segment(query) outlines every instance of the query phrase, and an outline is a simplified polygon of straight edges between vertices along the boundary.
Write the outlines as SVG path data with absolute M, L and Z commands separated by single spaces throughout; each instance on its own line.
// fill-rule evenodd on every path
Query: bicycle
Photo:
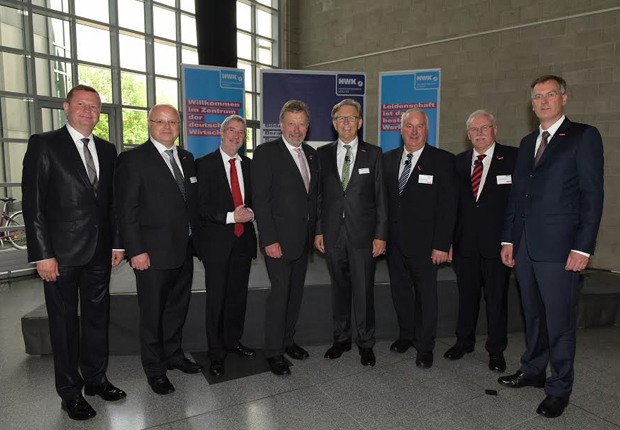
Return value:
M 15 227 L 15 229 L 0 231 L 0 246 L 4 246 L 4 241 L 8 239 L 8 240 L 14 248 L 21 250 L 27 249 L 26 234 L 22 210 L 10 213 L 9 208 L 16 200 L 15 198 L 8 197 L 10 198 L 0 198 L 0 200 L 4 202 L 0 219 L 0 226 L 7 228 L 8 227 Z

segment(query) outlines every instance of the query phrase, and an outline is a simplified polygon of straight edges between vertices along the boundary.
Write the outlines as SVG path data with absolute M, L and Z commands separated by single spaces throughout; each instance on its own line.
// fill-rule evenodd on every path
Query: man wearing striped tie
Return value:
M 384 155 L 384 171 L 387 184 L 389 233 L 387 251 L 393 301 L 397 314 L 400 331 L 399 339 L 392 344 L 391 351 L 404 354 L 412 345 L 417 351 L 416 366 L 424 368 L 432 367 L 437 323 L 438 302 L 437 295 L 437 266 L 448 261 L 456 215 L 457 191 L 454 156 L 450 153 L 427 144 L 426 140 L 429 127 L 426 112 L 416 109 L 410 109 L 403 114 L 401 121 L 401 134 L 405 146 L 390 151 Z

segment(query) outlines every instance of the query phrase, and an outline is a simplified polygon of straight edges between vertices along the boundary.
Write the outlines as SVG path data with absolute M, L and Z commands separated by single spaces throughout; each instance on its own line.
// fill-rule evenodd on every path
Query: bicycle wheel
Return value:
M 26 233 L 24 224 L 24 220 L 22 210 L 14 213 L 8 218 L 6 222 L 5 227 L 10 227 L 14 226 L 18 227 L 14 230 L 7 231 L 6 233 L 11 244 L 17 249 L 23 250 L 27 249 Z

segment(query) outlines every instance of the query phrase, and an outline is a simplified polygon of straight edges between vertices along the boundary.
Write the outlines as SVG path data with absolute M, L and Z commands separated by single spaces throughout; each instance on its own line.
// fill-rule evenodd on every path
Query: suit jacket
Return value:
M 318 149 L 318 154 L 321 167 L 321 172 L 319 188 L 317 229 L 316 234 L 323 234 L 325 247 L 330 247 L 336 244 L 342 223 L 345 227 L 349 239 L 355 248 L 371 248 L 373 239 L 387 240 L 387 199 L 383 172 L 381 148 L 359 140 L 354 164 L 350 171 L 350 178 L 346 191 L 343 190 L 337 164 L 337 158 L 338 141 L 333 142 Z
M 403 147 L 387 152 L 384 156 L 384 171 L 386 176 L 388 199 L 389 233 L 388 246 L 398 246 L 405 258 L 430 258 L 433 249 L 448 252 L 452 241 L 456 215 L 458 195 L 456 179 L 454 155 L 448 152 L 426 144 L 422 153 L 411 173 L 402 195 L 399 196 L 398 179 Z M 420 183 L 432 178 L 432 184 Z
M 98 245 L 103 249 L 122 248 L 116 228 L 113 206 L 113 178 L 116 161 L 116 148 L 108 142 L 94 135 L 94 139 L 99 165 L 99 181 L 96 195 L 88 178 L 86 169 L 73 140 L 66 127 L 60 129 L 31 136 L 23 163 L 23 172 L 22 183 L 24 220 L 27 232 L 28 258 L 30 262 L 53 258 L 61 265 L 70 266 L 79 266 L 87 264 L 92 258 Z
M 196 243 L 199 232 L 199 219 L 197 207 L 198 195 L 194 160 L 192 154 L 181 148 L 177 149 L 184 176 L 186 199 L 184 200 L 171 171 L 154 144 L 150 140 L 142 145 L 120 154 L 115 177 L 115 192 L 117 217 L 127 256 L 131 258 L 145 252 L 149 254 L 151 266 L 156 269 L 171 269 L 181 267 L 184 261 L 189 238 L 189 228 L 191 224 L 192 238 Z M 193 247 L 198 250 L 197 243 Z
M 252 197 L 259 235 L 259 244 L 262 249 L 271 244 L 280 243 L 284 258 L 298 259 L 305 247 L 309 248 L 313 242 L 316 223 L 317 201 L 320 166 L 316 150 L 307 144 L 302 144 L 302 149 L 308 163 L 311 179 L 308 193 L 298 168 L 283 140 L 279 139 L 259 145 L 254 152 L 252 167 Z
M 226 260 L 230 254 L 235 237 L 234 232 L 234 224 L 226 224 L 227 213 L 235 210 L 231 188 L 228 181 L 220 150 L 216 149 L 215 151 L 200 158 L 196 161 L 196 170 L 198 181 L 198 190 L 201 231 L 200 247 L 202 257 L 211 261 Z M 252 210 L 251 161 L 248 157 L 241 155 L 241 167 L 244 185 L 244 205 Z M 257 243 L 255 230 L 252 221 L 244 224 L 246 251 L 252 258 L 256 258 L 257 252 Z
M 549 143 L 538 164 L 534 166 L 534 152 L 539 130 L 524 137 L 521 142 L 501 241 L 513 243 L 515 256 L 524 231 L 527 236 L 528 250 L 531 258 L 536 261 L 565 262 L 571 250 L 578 250 L 589 254 L 593 254 L 603 207 L 603 170 L 604 160 L 602 140 L 597 128 L 584 124 L 574 123 L 566 117 Z
M 515 167 L 518 149 L 514 147 L 502 145 L 496 142 L 493 154 L 484 186 L 477 201 L 474 198 L 471 185 L 472 148 L 456 156 L 456 167 L 458 180 L 459 194 L 458 208 L 454 240 L 454 252 L 462 256 L 467 257 L 479 252 L 484 258 L 491 259 L 500 257 L 501 245 L 501 236 L 511 187 L 510 183 L 498 184 L 498 176 L 511 176 Z

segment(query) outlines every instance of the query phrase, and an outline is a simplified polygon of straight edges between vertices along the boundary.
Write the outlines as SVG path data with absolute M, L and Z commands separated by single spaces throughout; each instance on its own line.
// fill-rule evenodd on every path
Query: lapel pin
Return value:
M 505 158 L 503 157 L 497 157 L 498 160 L 502 160 Z
M 565 133 L 559 133 L 559 136 L 564 136 L 567 134 Z
M 421 166 L 419 166 L 418 164 L 417 169 L 421 171 L 421 169 L 422 171 Z
M 365 153 L 367 151 L 364 149 L 360 149 L 360 151 Z

